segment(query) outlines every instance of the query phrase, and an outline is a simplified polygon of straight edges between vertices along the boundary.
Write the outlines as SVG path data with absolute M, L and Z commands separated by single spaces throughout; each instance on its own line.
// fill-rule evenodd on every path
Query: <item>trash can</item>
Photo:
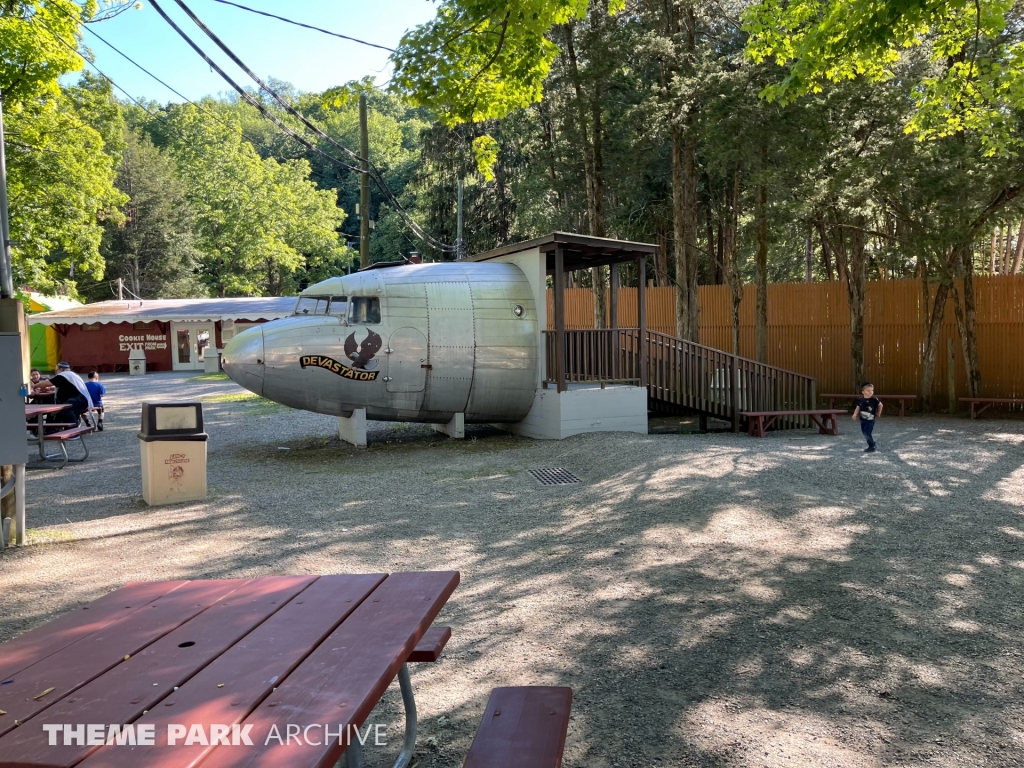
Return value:
M 142 375 L 146 373 L 146 358 L 144 350 L 138 347 L 133 347 L 130 351 L 128 356 L 129 364 L 129 375 Z
M 198 402 L 143 402 L 142 407 L 141 429 L 138 435 L 140 442 L 143 499 L 150 505 L 169 504 L 188 501 L 205 500 L 207 493 L 207 435 L 203 430 L 202 405 Z
M 205 373 L 216 373 L 220 371 L 220 350 L 219 350 L 212 346 L 208 346 L 205 350 L 204 355 L 204 363 Z

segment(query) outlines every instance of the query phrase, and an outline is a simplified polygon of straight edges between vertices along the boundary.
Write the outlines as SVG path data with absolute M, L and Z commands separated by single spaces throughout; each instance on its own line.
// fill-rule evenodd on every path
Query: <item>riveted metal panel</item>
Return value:
M 465 412 L 472 384 L 475 347 L 472 297 L 469 284 L 464 279 L 457 282 L 429 282 L 425 284 L 428 314 L 428 335 L 430 367 L 425 409 L 440 414 Z
M 428 355 L 427 340 L 419 330 L 406 326 L 392 333 L 386 350 L 387 360 L 387 391 L 392 393 L 407 392 L 422 392 L 425 387 Z

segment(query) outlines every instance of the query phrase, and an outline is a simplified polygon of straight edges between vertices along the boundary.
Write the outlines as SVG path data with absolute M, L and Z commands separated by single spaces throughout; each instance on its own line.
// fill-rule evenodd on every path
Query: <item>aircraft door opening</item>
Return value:
M 405 327 L 393 332 L 388 343 L 390 352 L 387 356 L 387 392 L 419 392 L 424 390 L 427 370 L 428 359 L 427 340 L 417 328 Z

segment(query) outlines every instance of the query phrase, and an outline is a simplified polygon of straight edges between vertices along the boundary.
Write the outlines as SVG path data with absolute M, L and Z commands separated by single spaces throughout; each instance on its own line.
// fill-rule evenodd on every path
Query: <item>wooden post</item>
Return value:
M 610 267 L 609 327 L 613 332 L 609 334 L 610 340 L 610 347 L 612 378 L 616 379 L 621 378 L 620 368 L 619 337 L 617 330 L 619 326 L 618 317 L 618 293 L 620 285 L 619 267 L 617 263 L 612 263 Z
M 638 284 L 638 315 L 639 337 L 639 353 L 640 385 L 646 388 L 648 384 L 648 361 L 647 328 L 646 287 L 646 255 L 637 258 Z
M 735 434 L 739 432 L 740 417 L 739 376 L 738 356 L 732 354 L 731 362 L 730 390 L 732 410 L 732 430 Z
M 565 364 L 565 276 L 563 247 L 556 243 L 555 258 L 554 289 L 553 303 L 554 307 L 555 353 L 555 378 L 557 391 L 562 392 L 567 390 Z
M 610 308 L 609 327 L 616 330 L 619 326 L 618 319 L 618 293 L 620 282 L 618 263 L 610 265 Z

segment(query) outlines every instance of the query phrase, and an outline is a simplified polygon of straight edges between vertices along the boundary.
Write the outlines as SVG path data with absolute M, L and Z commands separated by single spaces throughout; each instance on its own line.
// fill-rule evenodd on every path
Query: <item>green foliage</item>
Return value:
M 280 295 L 294 292 L 306 273 L 325 269 L 339 269 L 346 255 L 338 240 L 337 228 L 344 222 L 344 212 L 336 207 L 336 192 L 318 189 L 308 180 L 309 164 L 304 160 L 261 159 L 251 144 L 243 140 L 240 125 L 212 119 L 190 105 L 169 108 L 166 127 L 171 155 L 175 158 L 194 212 L 204 281 L 216 295 Z
M 916 109 L 908 118 L 907 129 L 922 138 L 939 138 L 967 131 L 979 134 L 986 154 L 1007 154 L 1020 144 L 1020 113 L 1024 106 L 1024 29 L 1019 5 L 1010 0 L 813 0 L 783 3 L 779 0 L 763 0 L 746 11 L 745 19 L 750 38 L 748 53 L 756 63 L 771 59 L 787 68 L 783 79 L 764 88 L 764 97 L 786 103 L 806 94 L 821 92 L 825 85 L 861 77 L 878 82 L 894 78 L 901 64 L 919 47 L 932 65 L 930 72 L 920 78 L 916 92 Z
M 546 35 L 552 27 L 585 16 L 587 0 L 516 0 L 500 2 L 493 0 L 444 0 L 439 5 L 435 19 L 405 34 L 394 56 L 394 87 L 410 96 L 414 103 L 431 108 L 447 126 L 502 117 L 512 110 L 536 102 L 541 98 L 544 80 L 559 49 Z
M 0 90 L 7 108 L 37 97 L 54 97 L 59 93 L 58 78 L 67 73 L 81 69 L 84 61 L 75 51 L 81 20 L 92 16 L 97 8 L 96 0 L 90 0 L 80 5 L 72 0 L 10 0 L 0 4 Z
M 73 292 L 75 281 L 87 276 L 92 283 L 103 277 L 105 266 L 99 248 L 103 232 L 102 221 L 117 223 L 122 218 L 118 208 L 126 199 L 114 186 L 116 158 L 108 153 L 120 149 L 105 142 L 102 131 L 110 128 L 112 103 L 107 87 L 86 78 L 81 84 L 10 106 L 5 112 L 9 204 L 16 278 L 44 292 L 65 289 Z
M 473 140 L 472 147 L 478 169 L 485 181 L 492 181 L 494 178 L 493 168 L 498 158 L 499 146 L 497 141 L 489 135 L 483 135 Z
M 135 129 L 124 127 L 124 143 L 115 186 L 129 198 L 122 208 L 123 218 L 120 222 L 107 222 L 101 248 L 106 264 L 107 280 L 120 277 L 130 293 L 141 298 L 181 298 L 205 295 L 205 288 L 196 278 L 199 260 L 192 231 L 194 217 L 172 160 L 154 146 L 148 136 Z M 99 299 L 110 299 L 112 292 L 109 284 L 101 284 L 86 294 Z

